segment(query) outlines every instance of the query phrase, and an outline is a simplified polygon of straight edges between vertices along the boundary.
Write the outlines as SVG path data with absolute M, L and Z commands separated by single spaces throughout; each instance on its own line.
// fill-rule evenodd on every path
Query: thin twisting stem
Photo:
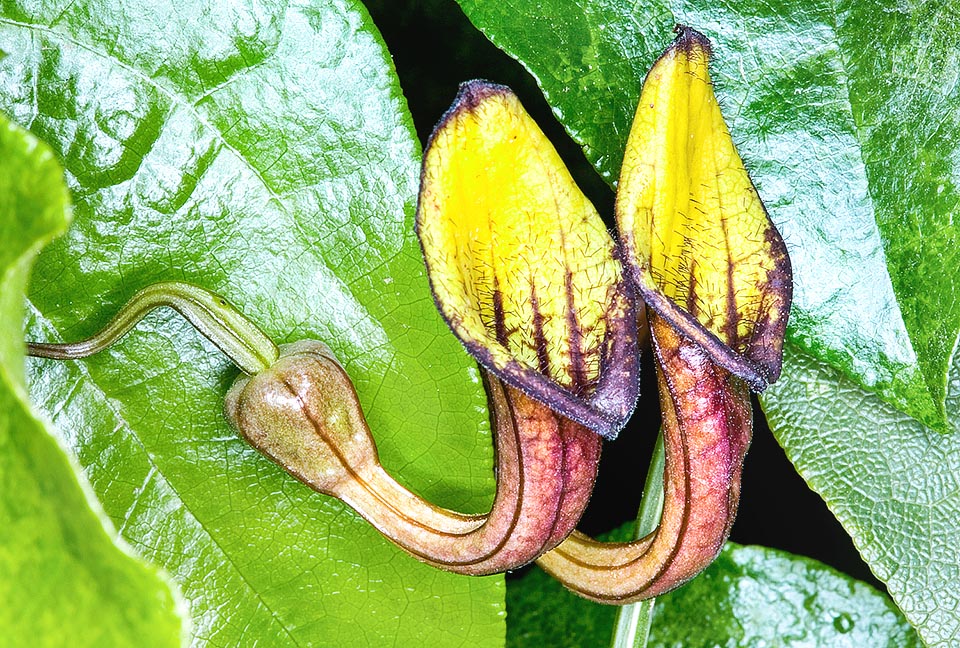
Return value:
M 120 339 L 151 311 L 161 307 L 170 307 L 187 319 L 196 329 L 216 346 L 245 373 L 254 375 L 270 367 L 279 357 L 278 347 L 262 331 L 221 296 L 194 285 L 182 282 L 160 282 L 147 287 L 135 294 L 103 329 L 89 338 L 73 343 L 58 344 L 50 343 L 27 343 L 27 352 L 30 356 L 57 359 L 77 359 L 87 357 L 105 349 Z
M 664 497 L 663 478 L 665 463 L 665 450 L 662 429 L 658 435 L 646 478 L 641 503 L 637 517 L 634 538 L 641 539 L 655 530 L 661 518 Z M 652 597 L 619 607 L 610 648 L 643 648 L 647 646 L 656 598 Z

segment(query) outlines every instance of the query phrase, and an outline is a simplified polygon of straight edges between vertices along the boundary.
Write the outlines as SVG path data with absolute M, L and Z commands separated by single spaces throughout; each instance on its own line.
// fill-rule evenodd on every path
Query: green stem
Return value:
M 655 530 L 660 520 L 663 502 L 663 476 L 665 459 L 662 429 L 658 436 L 646 477 L 642 499 L 637 517 L 634 538 L 641 538 Z M 647 644 L 652 621 L 655 598 L 651 598 L 639 602 L 623 606 L 618 609 L 614 632 L 611 641 L 611 648 L 644 648 Z
M 152 310 L 161 307 L 170 307 L 178 312 L 247 374 L 255 375 L 271 366 L 279 356 L 278 348 L 261 330 L 219 295 L 194 285 L 181 282 L 161 282 L 149 286 L 136 293 L 101 331 L 79 342 L 63 344 L 41 343 L 27 343 L 27 353 L 32 356 L 57 359 L 77 359 L 89 356 L 105 349 L 121 338 Z

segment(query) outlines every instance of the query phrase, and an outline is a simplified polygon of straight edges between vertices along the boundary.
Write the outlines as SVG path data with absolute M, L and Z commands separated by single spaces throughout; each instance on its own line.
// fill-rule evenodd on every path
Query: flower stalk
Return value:
M 108 323 L 103 329 L 87 339 L 67 344 L 45 343 L 27 343 L 27 353 L 32 356 L 64 360 L 85 358 L 99 352 L 112 345 L 125 335 L 152 310 L 166 306 L 177 311 L 245 373 L 256 374 L 271 366 L 278 358 L 279 352 L 272 340 L 222 296 L 192 284 L 171 281 L 153 284 L 137 292 Z

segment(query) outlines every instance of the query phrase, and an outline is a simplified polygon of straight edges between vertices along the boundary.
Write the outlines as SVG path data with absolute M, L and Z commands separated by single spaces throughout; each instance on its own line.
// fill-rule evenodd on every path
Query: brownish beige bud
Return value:
M 254 376 L 241 376 L 226 395 L 224 412 L 231 423 L 251 444 L 304 483 L 319 491 L 337 496 L 343 485 L 379 463 L 377 451 L 364 418 L 353 384 L 329 348 L 321 342 L 306 340 L 280 347 L 280 358 L 268 369 Z

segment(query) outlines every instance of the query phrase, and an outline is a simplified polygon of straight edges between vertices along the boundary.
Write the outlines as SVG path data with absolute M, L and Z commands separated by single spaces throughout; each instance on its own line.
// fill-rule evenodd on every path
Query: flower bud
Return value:
M 280 347 L 280 357 L 270 368 L 252 377 L 241 376 L 226 395 L 225 415 L 244 438 L 291 474 L 314 489 L 335 496 L 343 484 L 378 463 L 378 454 L 362 412 L 356 392 L 347 374 L 326 345 L 319 341 L 305 340 Z

